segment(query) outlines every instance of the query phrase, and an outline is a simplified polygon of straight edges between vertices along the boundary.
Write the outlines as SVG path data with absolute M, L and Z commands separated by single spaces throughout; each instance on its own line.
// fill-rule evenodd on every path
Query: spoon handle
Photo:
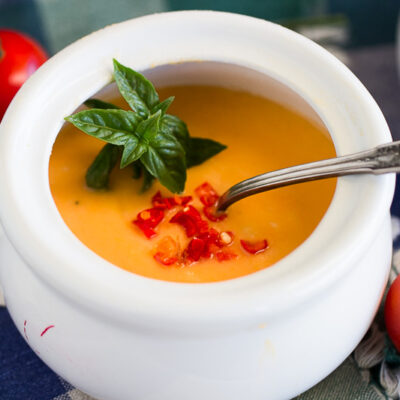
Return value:
M 400 172 L 400 141 L 397 141 L 378 146 L 372 149 L 348 155 L 295 166 L 266 173 L 257 176 L 243 181 L 233 186 L 221 196 L 217 206 L 217 210 L 224 210 L 232 204 L 239 200 L 254 194 L 262 192 L 276 188 L 309 181 L 333 177 L 355 174 L 364 174 L 369 173 L 376 174 L 380 174 L 392 172 Z

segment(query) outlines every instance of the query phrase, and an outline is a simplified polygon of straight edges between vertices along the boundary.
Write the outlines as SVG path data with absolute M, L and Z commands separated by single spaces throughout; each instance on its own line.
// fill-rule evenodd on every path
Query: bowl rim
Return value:
M 334 72 L 331 79 L 345 90 L 351 90 L 366 114 L 364 123 L 371 127 L 357 147 L 391 141 L 391 136 L 383 115 L 369 93 L 354 75 L 338 60 L 324 49 L 305 37 L 271 22 L 238 14 L 210 11 L 179 11 L 149 15 L 115 24 L 87 36 L 70 45 L 46 62 L 28 81 L 18 93 L 7 111 L 0 128 L 0 216 L 7 235 L 19 254 L 40 280 L 70 301 L 93 312 L 126 322 L 166 325 L 192 329 L 224 327 L 264 320 L 308 300 L 339 280 L 371 242 L 388 212 L 394 189 L 395 176 L 363 177 L 354 182 L 351 178 L 338 180 L 336 192 L 329 208 L 319 225 L 309 238 L 290 254 L 272 266 L 252 274 L 227 281 L 197 284 L 160 281 L 140 276 L 118 268 L 94 253 L 79 241 L 61 219 L 50 193 L 48 178 L 48 161 L 53 143 L 60 126 L 59 118 L 52 114 L 47 118 L 48 133 L 38 133 L 39 117 L 34 111 L 41 107 L 47 110 L 60 94 L 48 99 L 37 97 L 60 89 L 60 82 L 68 82 L 62 92 L 77 92 L 75 98 L 65 101 L 64 110 L 57 110 L 59 115 L 68 115 L 65 110 L 73 111 L 86 98 L 109 82 L 111 60 L 98 49 L 100 43 L 130 32 L 142 31 L 155 26 L 174 26 L 191 32 L 194 38 L 206 27 L 235 37 L 235 30 L 241 28 L 245 40 L 251 37 L 269 36 L 292 49 L 299 48 L 306 57 L 310 57 L 322 66 L 321 74 Z M 335 242 L 321 245 L 332 236 L 329 225 L 342 212 L 336 205 L 345 192 L 356 196 L 361 188 L 369 193 L 353 211 L 355 218 L 348 221 Z M 83 70 L 78 64 L 82 56 L 88 61 L 87 48 L 93 50 L 93 58 L 99 62 L 98 69 L 91 71 Z M 145 54 L 138 70 L 158 63 L 151 55 Z M 34 182 L 22 181 L 24 168 L 39 178 Z M 200 39 L 197 50 L 201 60 L 212 48 L 206 50 Z M 28 129 L 20 115 L 27 111 L 33 123 Z M 318 115 L 322 115 L 330 131 L 330 118 L 317 108 Z M 118 55 L 118 47 L 113 54 L 124 63 L 124 53 Z M 332 137 L 340 152 L 346 148 Z M 60 69 L 67 61 L 72 65 L 67 71 Z M 258 68 L 242 59 L 240 65 Z M 37 136 L 37 143 L 32 141 L 33 130 Z M 78 72 L 75 79 L 71 79 L 72 70 Z M 168 58 L 168 54 L 163 54 L 159 63 Z M 37 182 L 43 190 L 34 190 Z M 26 160 L 18 155 L 21 148 Z M 82 79 L 88 82 L 81 90 Z M 187 61 L 193 59 L 192 54 L 187 54 Z M 329 94 L 321 93 L 322 100 Z M 28 206 L 23 198 L 29 198 Z M 270 46 L 279 46 L 271 41 Z

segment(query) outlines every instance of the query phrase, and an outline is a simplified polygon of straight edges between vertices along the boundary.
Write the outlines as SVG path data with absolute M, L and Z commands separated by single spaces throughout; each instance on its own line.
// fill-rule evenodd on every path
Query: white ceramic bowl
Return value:
M 359 151 L 391 140 L 390 132 L 378 107 L 364 87 L 345 66 L 319 46 L 295 33 L 272 23 L 234 14 L 193 11 L 151 15 L 108 27 L 80 40 L 53 57 L 31 78 L 14 99 L 4 118 L 0 130 L 0 206 L 1 220 L 8 239 L 1 242 L 1 281 L 9 310 L 16 325 L 29 344 L 52 369 L 81 390 L 101 399 L 176 400 L 230 399 L 287 399 L 305 390 L 326 376 L 345 359 L 364 335 L 377 309 L 387 278 L 391 255 L 389 208 L 394 188 L 394 176 L 364 176 L 340 178 L 332 204 L 322 221 L 310 238 L 291 254 L 272 267 L 242 278 L 211 284 L 182 284 L 158 281 L 131 274 L 115 267 L 86 248 L 63 223 L 51 196 L 48 179 L 48 162 L 52 145 L 66 115 L 110 81 L 112 57 L 140 71 L 153 66 L 191 60 L 223 62 L 253 69 L 278 86 L 286 85 L 306 100 L 329 128 L 338 154 Z M 42 336 L 41 332 L 49 325 L 55 325 Z M 246 86 L 245 76 L 238 85 Z

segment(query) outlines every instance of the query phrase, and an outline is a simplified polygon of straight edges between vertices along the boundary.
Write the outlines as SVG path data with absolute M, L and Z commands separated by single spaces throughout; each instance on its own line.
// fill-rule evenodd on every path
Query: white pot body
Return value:
M 376 237 L 376 241 L 358 262 L 352 265 L 350 272 L 340 283 L 333 285 L 319 297 L 298 305 L 285 315 L 233 330 L 229 329 L 213 335 L 169 333 L 146 329 L 139 325 L 129 328 L 120 324 L 110 323 L 101 316 L 87 312 L 61 295 L 57 294 L 34 275 L 30 269 L 18 256 L 8 242 L 2 241 L 0 263 L 11 268 L 1 278 L 6 290 L 7 306 L 20 332 L 24 336 L 24 320 L 28 344 L 56 372 L 75 386 L 97 398 L 107 400 L 161 400 L 192 399 L 244 400 L 288 399 L 310 387 L 326 376 L 346 358 L 361 339 L 371 322 L 386 283 L 391 251 L 390 221 L 388 217 Z M 49 324 L 55 327 L 41 337 L 41 333 Z
M 381 112 L 366 90 L 344 66 L 318 46 L 294 33 L 268 22 L 232 14 L 205 12 L 181 12 L 150 16 L 109 27 L 74 44 L 55 56 L 36 73 L 16 96 L 0 127 L 0 214 L 7 237 L 0 242 L 0 278 L 9 310 L 16 325 L 31 347 L 56 372 L 78 388 L 98 398 L 107 400 L 266 399 L 288 399 L 317 383 L 345 359 L 364 335 L 376 311 L 386 283 L 391 260 L 391 242 L 389 209 L 394 187 L 394 176 L 360 176 L 339 179 L 335 195 L 327 214 L 310 238 L 291 254 L 272 267 L 245 277 L 213 284 L 183 284 L 155 281 L 120 270 L 91 252 L 70 232 L 60 217 L 51 197 L 48 181 L 48 161 L 52 144 L 62 124 L 62 119 L 109 81 L 112 56 L 139 70 L 172 62 L 197 60 L 222 62 L 247 67 L 274 78 L 278 98 L 284 83 L 309 102 L 310 117 L 319 116 L 329 129 L 339 155 L 353 152 L 392 140 Z M 264 84 L 249 73 L 247 84 L 256 90 Z M 224 84 L 232 72 L 228 68 L 214 80 Z M 190 81 L 190 74 L 181 73 L 175 80 Z M 208 80 L 214 73 L 210 63 Z

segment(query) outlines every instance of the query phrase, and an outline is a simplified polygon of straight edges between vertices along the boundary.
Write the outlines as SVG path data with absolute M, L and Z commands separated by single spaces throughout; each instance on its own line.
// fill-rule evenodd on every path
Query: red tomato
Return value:
M 38 69 L 40 65 L 44 63 L 47 59 L 47 54 L 39 44 L 29 37 L 21 33 L 10 30 L 0 30 L 0 119 L 1 120 L 9 104 L 16 93 L 29 76 Z
M 395 280 L 391 286 L 388 292 L 385 303 L 384 311 L 385 323 L 388 334 L 396 348 L 400 353 L 400 274 Z

